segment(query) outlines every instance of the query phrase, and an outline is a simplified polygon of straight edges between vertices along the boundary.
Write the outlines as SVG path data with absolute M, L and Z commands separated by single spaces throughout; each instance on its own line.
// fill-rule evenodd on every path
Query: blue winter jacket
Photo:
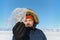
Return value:
M 30 36 L 30 40 L 47 40 L 46 36 L 45 35 L 42 30 L 36 29 L 35 31 L 33 30 L 30 31 L 30 35 L 28 36 Z M 12 40 L 15 40 L 15 37 L 13 36 Z

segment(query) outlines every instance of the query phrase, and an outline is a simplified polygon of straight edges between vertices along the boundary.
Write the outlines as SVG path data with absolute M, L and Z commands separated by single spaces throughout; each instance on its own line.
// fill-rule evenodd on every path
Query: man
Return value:
M 36 28 L 37 24 L 39 24 L 39 20 L 37 16 L 34 12 L 35 11 L 33 11 L 29 9 L 26 11 L 26 13 L 25 20 L 21 22 L 17 22 L 13 28 L 13 40 L 47 40 L 45 34 L 40 30 Z

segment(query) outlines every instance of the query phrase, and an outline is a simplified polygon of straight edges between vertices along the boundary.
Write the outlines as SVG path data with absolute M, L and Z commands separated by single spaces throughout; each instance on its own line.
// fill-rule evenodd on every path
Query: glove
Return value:
M 29 40 L 29 36 L 30 32 L 29 28 L 26 28 L 23 22 L 20 22 L 16 23 L 16 24 L 13 28 L 13 30 L 12 28 L 13 34 L 16 40 Z

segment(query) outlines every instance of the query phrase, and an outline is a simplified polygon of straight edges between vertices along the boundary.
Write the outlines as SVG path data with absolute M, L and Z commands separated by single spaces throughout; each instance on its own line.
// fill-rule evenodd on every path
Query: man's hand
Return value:
M 24 23 L 23 22 L 20 22 L 16 23 L 16 24 L 13 28 L 13 34 L 16 40 L 29 40 L 29 34 L 30 30 L 29 32 L 27 28 L 26 28 Z

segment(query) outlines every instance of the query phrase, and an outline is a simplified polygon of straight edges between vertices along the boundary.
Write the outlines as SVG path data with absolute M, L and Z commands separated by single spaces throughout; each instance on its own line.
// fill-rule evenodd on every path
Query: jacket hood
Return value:
M 35 23 L 39 24 L 39 20 L 38 16 L 33 10 L 29 9 L 27 10 L 26 11 L 26 15 L 29 14 L 27 15 L 32 15 L 34 17 Z

